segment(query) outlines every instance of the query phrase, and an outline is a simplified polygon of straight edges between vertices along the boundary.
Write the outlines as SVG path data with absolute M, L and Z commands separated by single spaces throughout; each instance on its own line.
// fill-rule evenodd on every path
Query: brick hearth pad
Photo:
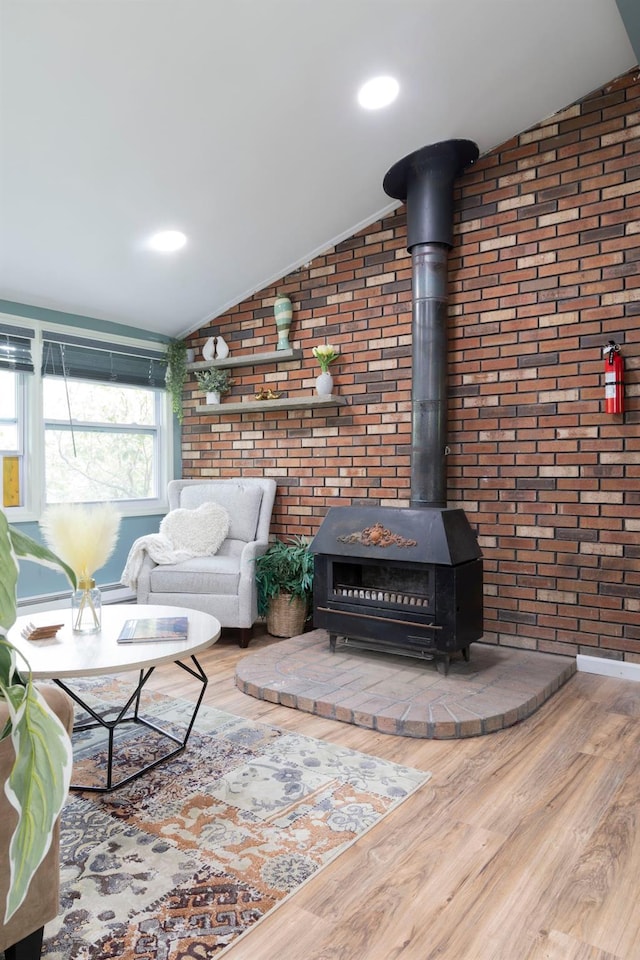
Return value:
M 573 658 L 478 643 L 471 644 L 471 662 L 453 658 L 448 676 L 441 675 L 433 662 L 364 651 L 340 649 L 333 654 L 329 651 L 328 634 L 323 630 L 314 630 L 300 636 L 278 642 L 248 655 L 239 662 L 236 669 L 236 685 L 243 692 L 256 698 L 390 734 L 427 739 L 451 739 L 487 734 L 510 726 L 530 716 L 572 676 L 577 667 Z

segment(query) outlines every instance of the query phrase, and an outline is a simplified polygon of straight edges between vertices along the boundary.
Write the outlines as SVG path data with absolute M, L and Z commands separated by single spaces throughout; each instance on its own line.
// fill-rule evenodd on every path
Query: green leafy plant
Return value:
M 0 699 L 6 701 L 9 716 L 0 734 L 0 740 L 11 738 L 15 759 L 8 782 L 3 785 L 8 799 L 19 816 L 11 840 L 9 854 L 10 882 L 6 901 L 5 924 L 23 902 L 34 874 L 49 849 L 54 825 L 68 793 L 73 758 L 70 740 L 63 726 L 34 684 L 26 660 L 27 676 L 23 675 L 17 661 L 19 653 L 7 637 L 8 631 L 15 622 L 17 613 L 17 584 L 19 568 L 18 558 L 26 558 L 64 571 L 75 589 L 76 579 L 74 571 L 48 549 L 10 526 L 4 513 L 0 510 Z
M 229 370 L 217 367 L 206 370 L 197 372 L 196 377 L 200 387 L 203 392 L 216 392 L 223 395 L 229 392 L 233 384 Z
M 288 542 L 277 539 L 270 545 L 265 553 L 256 559 L 255 564 L 258 593 L 258 613 L 263 616 L 267 613 L 270 600 L 283 592 L 294 598 L 305 600 L 308 604 L 311 598 L 313 586 L 314 558 L 309 549 L 309 544 L 305 537 L 291 537 Z
M 187 347 L 184 340 L 175 340 L 168 343 L 166 358 L 167 362 L 166 385 L 171 396 L 172 410 L 181 423 L 183 419 L 183 411 L 182 400 L 184 388 L 187 377 Z

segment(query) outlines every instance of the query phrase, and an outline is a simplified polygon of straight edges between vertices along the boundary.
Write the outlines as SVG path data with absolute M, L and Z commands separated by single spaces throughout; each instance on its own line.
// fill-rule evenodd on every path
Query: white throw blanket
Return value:
M 214 502 L 205 502 L 195 509 L 178 508 L 171 511 L 161 520 L 159 533 L 147 535 L 137 539 L 132 545 L 121 579 L 122 583 L 136 591 L 140 573 L 146 553 L 156 564 L 172 564 L 187 560 L 197 556 L 211 556 L 217 552 L 229 532 L 230 518 L 225 508 Z
M 160 533 L 146 535 L 139 538 L 132 544 L 120 582 L 136 591 L 138 580 L 146 553 L 156 564 L 172 564 L 187 560 L 199 554 L 183 549 L 175 550 L 169 538 Z

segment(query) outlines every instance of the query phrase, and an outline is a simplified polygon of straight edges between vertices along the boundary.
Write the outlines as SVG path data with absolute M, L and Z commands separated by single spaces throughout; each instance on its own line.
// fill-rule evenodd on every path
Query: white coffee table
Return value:
M 108 733 L 108 758 L 105 785 L 72 784 L 72 789 L 96 792 L 106 792 L 125 785 L 159 764 L 181 752 L 186 746 L 206 689 L 208 678 L 195 656 L 216 642 L 220 635 L 220 623 L 215 617 L 192 609 L 158 605 L 114 604 L 102 607 L 102 631 L 94 634 L 74 634 L 71 627 L 71 609 L 52 610 L 18 618 L 8 635 L 10 640 L 26 659 L 34 679 L 50 679 L 63 689 L 92 718 L 77 725 L 74 729 L 79 731 L 102 726 Z M 140 714 L 140 694 L 157 665 L 173 662 L 200 682 L 201 689 L 186 731 L 183 736 L 175 736 Z M 151 728 L 177 745 L 174 749 L 144 765 L 131 774 L 114 782 L 113 777 L 114 732 L 121 723 L 136 723 Z M 125 704 L 100 715 L 66 681 L 78 678 L 122 673 L 138 670 L 138 678 L 135 688 Z M 117 638 L 126 620 L 186 616 L 189 624 L 187 640 L 170 640 L 118 643 Z M 63 623 L 55 637 L 45 640 L 30 641 L 21 635 L 27 624 L 41 626 Z M 26 666 L 18 656 L 18 670 L 26 673 Z

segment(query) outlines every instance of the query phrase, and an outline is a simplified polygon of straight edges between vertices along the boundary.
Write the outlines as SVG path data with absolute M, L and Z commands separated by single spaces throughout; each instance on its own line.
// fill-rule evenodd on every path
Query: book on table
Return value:
M 129 619 L 125 621 L 118 638 L 118 643 L 152 642 L 166 640 L 178 641 L 188 639 L 188 619 L 185 615 L 176 617 L 165 617 Z

